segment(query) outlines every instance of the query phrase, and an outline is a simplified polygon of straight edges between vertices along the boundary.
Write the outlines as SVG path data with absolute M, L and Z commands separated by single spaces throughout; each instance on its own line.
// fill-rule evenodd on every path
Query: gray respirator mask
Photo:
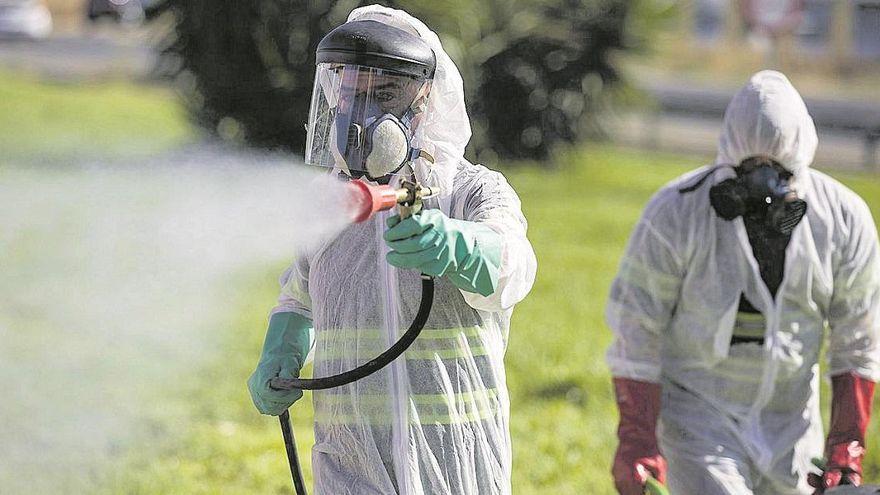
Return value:
M 710 188 L 710 201 L 717 214 L 725 220 L 730 221 L 740 216 L 751 216 L 763 219 L 764 225 L 767 229 L 784 235 L 790 235 L 807 211 L 807 203 L 798 197 L 797 193 L 791 186 L 792 174 L 786 170 L 778 162 L 766 157 L 751 157 L 744 160 L 735 169 L 737 177 L 724 180 Z

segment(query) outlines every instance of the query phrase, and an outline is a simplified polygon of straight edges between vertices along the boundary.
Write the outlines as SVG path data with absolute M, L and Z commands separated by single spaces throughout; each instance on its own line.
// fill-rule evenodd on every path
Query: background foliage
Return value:
M 201 126 L 227 140 L 244 141 L 260 147 L 303 149 L 305 137 L 303 125 L 307 115 L 314 73 L 315 51 L 318 41 L 333 26 L 344 21 L 349 6 L 359 2 L 276 0 L 253 1 L 247 0 L 168 0 L 164 9 L 171 14 L 176 27 L 164 49 L 165 65 L 175 78 L 192 116 Z
M 663 6 L 656 2 L 616 0 L 392 0 L 379 3 L 409 11 L 437 31 L 463 75 L 474 131 L 469 155 L 488 162 L 497 158 L 545 158 L 559 144 L 601 134 L 598 115 L 608 104 L 609 91 L 620 81 L 611 56 L 617 50 L 641 45 L 651 19 L 662 19 Z M 305 129 L 315 64 L 314 51 L 323 34 L 344 21 L 351 9 L 371 2 L 356 0 L 168 0 L 164 6 L 176 25 L 165 51 L 167 66 L 177 79 L 193 118 L 204 127 L 226 139 L 269 148 L 283 148 L 298 152 L 304 148 Z

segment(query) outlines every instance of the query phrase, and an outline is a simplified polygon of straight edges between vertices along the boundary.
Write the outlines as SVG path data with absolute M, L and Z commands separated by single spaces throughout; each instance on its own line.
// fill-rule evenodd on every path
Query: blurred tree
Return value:
M 574 142 L 585 137 L 602 133 L 597 115 L 608 103 L 608 89 L 620 79 L 610 57 L 614 51 L 637 46 L 650 17 L 658 13 L 659 0 L 399 0 L 379 2 L 410 11 L 439 33 L 445 46 L 463 74 L 474 131 L 470 151 L 483 161 L 490 162 L 497 158 L 545 158 L 557 144 Z M 304 148 L 306 119 L 311 94 L 316 44 L 328 30 L 344 21 L 350 9 L 372 2 L 352 0 L 166 0 L 165 10 L 171 12 L 176 24 L 175 35 L 164 51 L 196 120 L 225 139 L 239 140 L 263 147 L 281 147 L 299 152 Z
M 475 150 L 489 160 L 495 152 L 502 158 L 512 157 L 545 158 L 556 143 L 573 141 L 601 132 L 596 115 L 605 101 L 606 87 L 619 79 L 609 60 L 612 51 L 624 47 L 624 27 L 630 2 L 621 0 L 487 0 L 477 3 L 479 14 L 468 18 L 469 28 L 459 30 L 458 47 L 469 47 L 456 55 L 466 70 L 474 123 Z
M 350 10 L 368 2 L 353 0 L 166 0 L 162 6 L 163 13 L 171 14 L 175 26 L 163 49 L 162 70 L 173 75 L 192 115 L 198 124 L 226 140 L 243 142 L 260 147 L 289 149 L 300 153 L 305 144 L 305 130 L 315 70 L 315 50 L 320 39 L 333 27 L 345 21 Z

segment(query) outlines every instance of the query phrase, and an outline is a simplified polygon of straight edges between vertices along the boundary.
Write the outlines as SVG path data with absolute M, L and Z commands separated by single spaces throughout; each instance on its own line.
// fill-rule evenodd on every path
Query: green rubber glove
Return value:
M 501 253 L 501 235 L 481 223 L 451 219 L 439 210 L 424 210 L 418 214 L 401 221 L 398 214 L 387 219 L 388 230 L 384 233 L 384 239 L 391 250 L 387 255 L 387 261 L 398 268 L 416 269 L 427 275 L 444 276 L 462 290 L 488 296 L 494 293 L 497 287 Z
M 278 416 L 304 395 L 301 389 L 275 390 L 269 387 L 269 381 L 274 377 L 289 378 L 297 378 L 310 348 L 309 334 L 313 323 L 307 318 L 296 313 L 286 312 L 272 315 L 267 332 L 261 357 L 256 369 L 248 380 L 248 388 L 256 408 L 263 414 Z

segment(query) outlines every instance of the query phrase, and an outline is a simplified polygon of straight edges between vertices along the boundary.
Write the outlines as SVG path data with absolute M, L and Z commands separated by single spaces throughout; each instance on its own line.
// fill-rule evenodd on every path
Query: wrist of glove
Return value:
M 862 464 L 862 460 L 866 449 L 858 442 L 854 441 L 849 443 L 832 445 L 827 456 L 827 465 L 824 476 L 826 487 L 842 485 L 853 485 L 857 486 L 861 484 Z
M 310 348 L 311 321 L 306 317 L 293 313 L 276 313 L 271 318 L 259 363 L 248 381 L 248 388 L 255 406 L 260 413 L 268 415 L 279 415 L 304 395 L 301 389 L 286 390 L 275 390 L 270 387 L 270 382 L 274 377 L 289 378 L 297 378 Z
M 647 455 L 646 451 L 638 445 L 624 445 L 622 440 L 616 452 L 612 470 L 615 486 L 620 495 L 641 495 L 645 492 L 645 488 L 649 477 L 653 478 L 665 485 L 667 466 L 666 461 L 658 452 L 652 455 Z
M 861 486 L 862 462 L 865 451 L 864 447 L 857 441 L 830 445 L 826 450 L 826 464 L 822 475 L 811 473 L 808 478 L 809 485 L 817 489 L 814 494 L 818 495 L 824 493 L 825 489 L 844 485 Z
M 832 396 L 831 423 L 826 444 L 824 473 L 821 475 L 809 474 L 808 483 L 816 489 L 815 494 L 823 494 L 825 489 L 843 485 L 861 485 L 862 462 L 865 452 L 865 434 L 869 422 L 875 383 L 854 373 L 850 372 L 832 376 Z
M 451 219 L 439 210 L 427 210 L 403 220 L 397 215 L 390 217 L 387 221 L 388 230 L 384 233 L 384 239 L 391 250 L 386 257 L 390 264 L 399 268 L 416 269 L 427 275 L 444 276 L 462 290 L 488 296 L 496 291 L 502 248 L 500 235 L 487 226 L 474 222 Z
M 614 385 L 620 416 L 618 431 L 619 443 L 612 468 L 612 473 L 617 491 L 622 495 L 643 495 L 649 475 L 665 485 L 667 467 L 666 462 L 660 453 L 656 437 L 656 425 L 660 410 L 661 385 L 657 384 L 615 377 Z

